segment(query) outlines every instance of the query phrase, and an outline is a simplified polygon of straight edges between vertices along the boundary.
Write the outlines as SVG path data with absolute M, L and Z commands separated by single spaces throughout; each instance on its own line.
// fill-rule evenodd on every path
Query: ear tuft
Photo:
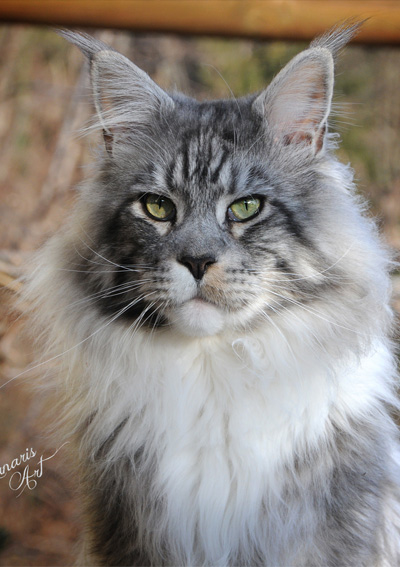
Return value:
M 99 40 L 85 33 L 71 30 L 63 29 L 56 29 L 56 33 L 74 45 L 76 45 L 87 58 L 90 62 L 94 54 L 104 50 L 115 51 L 110 46 Z
M 312 41 L 309 48 L 324 48 L 329 50 L 335 60 L 345 45 L 351 41 L 351 39 L 357 35 L 366 20 L 361 21 L 353 19 L 349 19 L 337 24 L 321 36 Z

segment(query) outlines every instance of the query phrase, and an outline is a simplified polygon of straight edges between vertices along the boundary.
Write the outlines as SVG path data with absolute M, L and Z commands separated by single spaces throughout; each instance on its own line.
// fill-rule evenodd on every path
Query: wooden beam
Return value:
M 308 40 L 323 32 L 337 22 L 354 17 L 358 19 L 371 18 L 364 26 L 356 41 L 381 44 L 400 44 L 400 2 L 396 0 L 0 0 L 0 21 L 10 23 L 43 24 L 72 27 L 80 26 L 125 29 L 141 32 L 146 31 L 198 35 L 210 35 L 272 39 Z

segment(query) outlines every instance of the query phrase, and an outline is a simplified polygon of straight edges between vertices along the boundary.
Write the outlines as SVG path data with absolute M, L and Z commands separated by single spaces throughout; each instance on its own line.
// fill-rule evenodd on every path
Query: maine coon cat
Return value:
M 351 169 L 338 162 L 334 154 L 337 137 L 327 129 L 332 97 L 335 56 L 357 29 L 357 25 L 337 27 L 295 57 L 263 92 L 239 99 L 198 102 L 181 94 L 165 92 L 124 56 L 83 33 L 63 32 L 88 58 L 98 127 L 103 131 L 104 149 L 98 159 L 96 175 L 84 185 L 70 221 L 40 252 L 26 295 L 36 307 L 36 329 L 45 329 L 52 354 L 61 365 L 49 388 L 58 416 L 57 426 L 63 441 L 69 440 L 81 490 L 86 527 L 80 565 L 268 566 L 273 567 L 399 566 L 399 437 L 390 412 L 397 404 L 395 393 L 396 374 L 391 342 L 390 257 L 353 186 Z

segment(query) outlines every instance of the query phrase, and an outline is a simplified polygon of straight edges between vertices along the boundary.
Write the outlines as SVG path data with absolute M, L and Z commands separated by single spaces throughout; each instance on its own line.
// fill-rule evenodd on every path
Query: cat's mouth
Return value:
M 197 291 L 189 301 L 196 301 L 213 306 L 222 310 L 233 307 L 227 303 L 227 297 L 223 290 L 214 286 L 206 284 L 198 287 Z
M 187 300 L 190 302 L 194 302 L 194 304 L 198 304 L 199 306 L 204 305 L 211 305 L 218 308 L 220 307 L 213 301 L 205 297 L 201 294 L 197 294 L 197 295 L 192 298 L 193 299 Z
M 225 319 L 223 311 L 219 306 L 198 294 L 192 298 L 187 300 L 173 310 L 168 317 L 173 326 L 182 333 L 188 336 L 198 337 L 214 335 L 220 332 L 224 327 L 225 323 Z

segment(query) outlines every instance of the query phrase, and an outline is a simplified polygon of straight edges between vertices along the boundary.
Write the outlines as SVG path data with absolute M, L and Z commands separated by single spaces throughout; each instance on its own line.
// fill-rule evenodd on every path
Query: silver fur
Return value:
M 167 94 L 126 58 L 85 34 L 64 33 L 89 59 L 97 126 L 103 130 L 106 147 L 97 165 L 99 173 L 85 184 L 70 222 L 39 253 L 26 296 L 34 304 L 35 329 L 45 330 L 51 357 L 59 362 L 59 371 L 48 381 L 62 441 L 70 440 L 86 521 L 80 565 L 137 565 L 313 567 L 393 567 L 400 565 L 399 458 L 398 432 L 390 413 L 397 406 L 395 361 L 391 342 L 390 259 L 360 198 L 355 195 L 350 169 L 335 160 L 335 137 L 327 128 L 333 88 L 334 57 L 357 29 L 355 25 L 332 30 L 294 58 L 262 93 L 234 101 L 198 102 L 179 94 Z M 175 218 L 163 222 L 150 217 L 144 204 L 150 192 L 173 201 Z M 251 195 L 260 199 L 260 212 L 244 222 L 233 221 L 229 211 L 233 202 Z

